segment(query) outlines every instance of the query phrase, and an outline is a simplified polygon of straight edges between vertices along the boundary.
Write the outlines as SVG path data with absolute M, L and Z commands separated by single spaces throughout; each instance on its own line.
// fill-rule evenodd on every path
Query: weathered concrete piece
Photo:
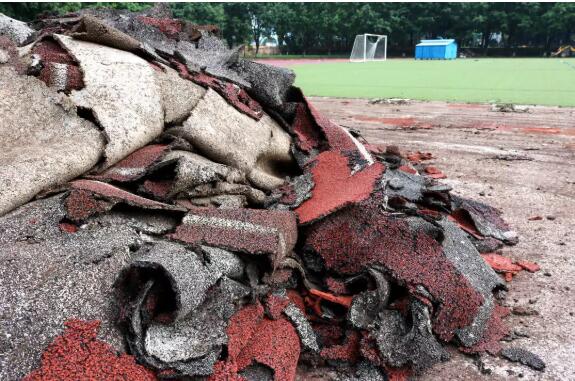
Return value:
M 295 74 L 292 70 L 246 60 L 243 60 L 233 68 L 251 84 L 251 93 L 255 98 L 266 106 L 273 108 L 280 108 L 285 102 L 289 90 L 293 84 L 295 79 Z
M 188 80 L 182 79 L 175 70 L 165 66 L 161 66 L 165 73 L 156 73 L 159 80 L 162 102 L 164 110 L 164 120 L 166 124 L 174 125 L 183 122 L 190 114 L 193 109 L 204 95 L 206 91 L 204 88 Z
M 275 267 L 284 258 L 290 254 L 297 240 L 297 228 L 294 214 L 290 212 L 241 208 L 234 209 L 193 208 L 183 219 L 182 223 L 173 234 L 169 234 L 167 238 L 191 244 L 203 244 L 256 255 L 269 255 L 269 262 Z
M 378 162 L 361 171 L 353 173 L 350 167 L 350 159 L 341 153 L 333 151 L 327 151 L 318 155 L 312 165 L 308 166 L 313 178 L 314 186 L 311 192 L 312 196 L 301 204 L 296 210 L 300 223 L 304 224 L 312 222 L 349 205 L 369 198 L 376 188 L 378 181 L 385 169 L 384 165 Z
M 78 90 L 84 88 L 83 75 L 77 63 L 58 43 L 51 39 L 47 38 L 32 44 L 30 52 L 22 58 L 30 63 L 26 70 L 18 71 L 22 74 L 34 75 L 44 82 L 51 88 L 58 91 L 62 91 L 69 95 L 71 90 Z
M 266 196 L 264 192 L 251 186 L 246 179 L 245 173 L 233 167 L 214 162 L 196 153 L 182 150 L 175 150 L 168 153 L 158 162 L 147 169 L 153 175 L 161 173 L 173 172 L 174 176 L 171 180 L 163 181 L 146 180 L 141 187 L 142 191 L 148 193 L 156 198 L 164 200 L 177 200 L 177 203 L 192 204 L 200 206 L 214 205 L 243 207 L 249 205 L 260 206 L 264 204 Z
M 383 311 L 378 321 L 378 328 L 375 337 L 380 354 L 386 363 L 394 367 L 400 367 L 408 364 L 417 372 L 428 368 L 436 363 L 447 360 L 450 356 L 433 335 L 428 307 L 418 300 L 412 300 L 410 304 L 412 327 L 408 328 L 399 312 L 390 310 Z
M 103 181 L 107 181 L 128 182 L 137 180 L 147 174 L 149 170 L 169 152 L 171 147 L 166 144 L 150 144 L 134 152 L 114 165 L 99 173 L 87 176 L 90 178 Z
M 35 31 L 24 22 L 13 19 L 1 13 L 0 14 L 0 36 L 6 36 L 16 44 L 21 46 Z
M 203 70 L 207 73 L 215 77 L 227 80 L 246 88 L 250 88 L 250 83 L 243 78 L 235 71 L 229 68 L 239 60 L 239 53 L 237 49 L 233 50 L 228 49 L 222 41 L 204 32 L 196 48 L 196 45 L 187 41 L 178 41 L 175 52 L 185 63 L 189 71 L 194 72 L 199 72 Z
M 85 225 L 75 233 L 68 233 L 59 226 L 59 221 L 65 217 L 62 195 L 31 202 L 0 218 L 0 333 L 0 380 L 18 380 L 39 364 L 41 352 L 61 332 L 63 322 L 72 317 L 81 319 L 102 321 L 101 338 L 119 351 L 124 351 L 123 336 L 115 326 L 116 313 L 112 286 L 119 270 L 129 262 L 130 248 L 141 244 L 141 237 L 136 229 L 110 220 L 95 220 Z
M 291 138 L 280 126 L 266 114 L 260 121 L 256 121 L 230 107 L 226 101 L 210 88 L 182 126 L 169 130 L 172 134 L 181 136 L 189 141 L 203 154 L 210 159 L 239 169 L 245 172 L 251 183 L 262 189 L 270 190 L 284 183 L 281 170 L 292 165 L 293 160 L 290 151 Z
M 453 198 L 454 210 L 460 209 L 467 212 L 474 226 L 482 236 L 495 238 L 496 239 L 509 244 L 516 244 L 518 240 L 516 232 L 512 231 L 505 221 L 501 218 L 499 210 L 481 202 L 463 198 L 455 195 Z
M 265 193 L 248 185 L 244 184 L 231 183 L 222 181 L 219 181 L 214 183 L 209 183 L 197 186 L 194 189 L 180 193 L 183 196 L 189 197 L 192 202 L 198 202 L 198 205 L 205 205 L 201 202 L 211 200 L 219 203 L 222 197 L 231 198 L 236 198 L 242 203 L 236 207 L 245 207 L 250 205 L 257 206 L 263 206 L 266 198 Z
M 8 62 L 9 58 L 10 58 L 8 52 L 2 49 L 0 49 L 0 64 L 4 64 Z
M 176 174 L 173 186 L 170 193 L 174 195 L 178 193 L 191 190 L 200 185 L 220 181 L 224 181 L 232 183 L 241 183 L 245 182 L 245 175 L 240 171 L 232 167 L 225 165 L 216 163 L 198 154 L 192 152 L 176 150 L 165 156 L 164 162 L 168 162 L 177 159 Z
M 73 91 L 70 97 L 77 106 L 92 110 L 94 116 L 103 129 L 107 139 L 107 143 L 104 154 L 105 158 L 104 166 L 107 167 L 117 162 L 139 148 L 147 144 L 160 135 L 163 129 L 164 114 L 160 89 L 154 69 L 144 60 L 131 53 L 92 43 L 81 41 L 62 35 L 54 36 L 79 63 L 84 75 L 85 89 Z
M 214 247 L 206 246 L 202 246 L 203 256 L 206 266 L 209 270 L 212 278 L 216 280 L 220 279 L 224 275 L 232 279 L 241 280 L 244 273 L 244 269 L 245 265 L 242 259 L 237 255 L 228 251 Z
M 154 297 L 153 292 L 153 280 L 144 285 L 140 285 L 139 294 L 134 296 L 130 302 L 134 307 L 129 317 L 130 330 L 127 339 L 132 352 L 138 357 L 139 361 L 150 367 L 163 370 L 174 370 L 179 374 L 192 376 L 209 375 L 213 372 L 213 367 L 228 339 L 225 330 L 229 319 L 235 311 L 234 301 L 248 295 L 249 288 L 224 276 L 218 284 L 209 290 L 205 300 L 202 304 L 185 318 L 172 324 L 166 324 L 142 319 L 142 313 L 146 308 L 145 303 Z
M 106 183 L 92 180 L 80 180 L 76 180 L 70 183 L 71 190 L 66 198 L 65 203 L 67 214 L 67 218 L 76 223 L 79 223 L 92 217 L 106 212 L 110 210 L 118 204 L 120 204 L 141 209 L 181 212 L 186 210 L 185 209 L 174 205 L 162 203 L 157 201 L 148 199 L 134 194 Z
M 501 356 L 513 362 L 518 362 L 531 368 L 539 371 L 543 371 L 547 365 L 535 354 L 527 350 L 520 348 L 513 348 L 507 348 L 501 351 Z
M 52 91 L 40 80 L 30 77 L 18 76 L 12 68 L 4 67 L 0 70 L 0 142 L 0 215 L 1 215 L 28 201 L 41 191 L 74 178 L 90 170 L 100 160 L 104 147 L 104 140 L 95 125 L 76 116 L 73 107 L 67 98 Z
M 212 283 L 212 278 L 209 271 L 205 266 L 197 253 L 181 245 L 169 242 L 161 242 L 140 249 L 128 268 L 121 273 L 120 279 L 128 282 L 132 280 L 131 276 L 143 277 L 147 275 L 153 277 L 167 277 L 172 290 L 166 290 L 175 301 L 174 309 L 172 318 L 176 320 L 182 319 L 203 302 L 207 289 L 212 286 L 216 279 Z M 135 275 L 140 272 L 143 275 Z
M 246 296 L 249 291 L 247 287 L 227 277 L 228 276 L 241 278 L 243 274 L 243 262 L 232 253 L 219 249 L 205 246 L 195 251 L 177 243 L 163 241 L 144 246 L 138 252 L 131 263 L 123 269 L 115 284 L 120 303 L 125 306 L 125 313 L 132 327 L 128 340 L 132 349 L 141 360 L 154 367 L 161 369 L 175 369 L 182 374 L 195 375 L 209 375 L 214 364 L 227 340 L 225 332 L 226 321 L 234 311 L 233 300 Z
M 302 345 L 307 349 L 314 352 L 319 352 L 319 346 L 317 342 L 317 338 L 311 326 L 304 313 L 296 306 L 292 302 L 285 308 L 284 312 L 293 324 L 297 331 L 301 341 Z
M 7 37 L 3 36 L 0 36 L 0 65 L 7 64 L 7 66 L 11 66 L 19 73 L 24 72 L 24 65 L 19 55 L 18 49 L 15 43 Z
M 105 9 L 92 9 L 88 8 L 78 12 L 84 15 L 92 15 L 99 19 L 109 27 L 112 27 L 140 42 L 141 48 L 151 55 L 156 55 L 156 52 L 172 55 L 176 45 L 176 41 L 163 34 L 159 29 L 145 23 L 141 18 L 134 14 L 125 10 Z
M 472 324 L 457 331 L 456 335 L 463 345 L 467 347 L 474 345 L 482 338 L 488 321 L 491 316 L 494 306 L 493 291 L 498 287 L 503 287 L 503 281 L 490 267 L 485 265 L 485 263 L 471 241 L 467 238 L 465 233 L 453 223 L 445 219 L 439 222 L 443 229 L 444 237 L 443 246 L 446 257 L 452 262 L 455 267 L 483 297 L 483 302 Z
M 100 44 L 126 51 L 136 51 L 141 47 L 141 43 L 137 40 L 99 19 L 89 14 L 83 16 L 73 30 L 72 36 L 77 39 Z

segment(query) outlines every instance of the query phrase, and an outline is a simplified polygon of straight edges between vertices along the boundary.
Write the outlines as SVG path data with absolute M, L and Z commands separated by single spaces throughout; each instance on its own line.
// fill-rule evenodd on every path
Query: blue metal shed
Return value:
M 415 59 L 455 59 L 457 56 L 457 44 L 454 39 L 439 39 L 435 40 L 421 40 L 420 43 L 416 45 L 415 54 Z

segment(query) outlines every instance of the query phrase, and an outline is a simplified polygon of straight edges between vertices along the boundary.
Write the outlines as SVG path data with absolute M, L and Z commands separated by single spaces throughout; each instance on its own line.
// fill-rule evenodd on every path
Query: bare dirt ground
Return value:
M 400 146 L 403 150 L 432 152 L 434 157 L 431 162 L 448 175 L 445 182 L 453 186 L 455 193 L 487 202 L 503 211 L 503 215 L 520 237 L 518 246 L 504 249 L 504 253 L 514 258 L 531 260 L 541 264 L 542 270 L 534 274 L 524 272 L 517 275 L 509 285 L 507 303 L 508 307 L 527 306 L 528 316 L 512 315 L 506 320 L 510 326 L 530 335 L 503 345 L 522 347 L 539 355 L 548 364 L 543 374 L 486 354 L 478 360 L 453 351 L 452 360 L 436 367 L 418 378 L 422 380 L 575 380 L 575 236 L 572 231 L 575 227 L 575 108 L 535 107 L 524 113 L 507 113 L 492 111 L 490 105 L 476 104 L 450 104 L 443 102 L 411 102 L 405 105 L 389 104 L 371 104 L 366 100 L 350 99 L 310 98 L 313 104 L 333 120 L 344 126 L 358 129 L 370 143 Z M 484 374 L 477 367 L 478 361 L 483 362 Z M 529 221 L 532 216 L 541 216 L 543 220 Z

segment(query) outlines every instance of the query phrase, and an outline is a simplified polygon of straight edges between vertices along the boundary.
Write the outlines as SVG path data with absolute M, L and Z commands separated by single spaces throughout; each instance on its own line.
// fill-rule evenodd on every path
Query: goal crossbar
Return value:
M 385 61 L 387 57 L 387 35 L 367 34 L 356 35 L 356 36 L 350 57 L 351 62 L 381 61 Z

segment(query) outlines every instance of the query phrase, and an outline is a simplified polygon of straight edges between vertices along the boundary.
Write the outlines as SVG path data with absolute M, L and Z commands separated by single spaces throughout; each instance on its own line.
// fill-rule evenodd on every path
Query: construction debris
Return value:
M 545 369 L 545 363 L 536 355 L 524 349 L 518 348 L 507 348 L 501 351 L 501 356 L 511 361 L 515 362 L 519 362 L 530 367 L 535 370 L 541 371 Z
M 399 105 L 403 105 L 408 104 L 412 101 L 411 100 L 406 98 L 374 98 L 376 99 L 371 99 L 368 104 L 382 104 Z
M 3 214 L 28 201 L 38 193 L 54 185 L 64 183 L 88 171 L 98 163 L 106 141 L 95 125 L 77 116 L 73 105 L 70 100 L 46 87 L 44 83 L 32 77 L 20 76 L 9 67 L 0 67 L 0 110 L 2 117 L 0 132 L 2 136 L 0 143 L 0 178 L 2 193 L 0 200 L 0 214 Z
M 0 14 L 0 36 L 5 36 L 12 41 L 17 45 L 22 45 L 31 37 L 34 32 L 35 31 L 25 23 L 8 17 L 3 14 Z
M 91 379 L 103 380 L 117 378 L 133 381 L 153 381 L 157 379 L 153 372 L 140 365 L 136 364 L 134 357 L 126 354 L 117 355 L 107 343 L 100 341 L 96 338 L 100 323 L 96 321 L 87 322 L 75 320 L 65 321 L 66 330 L 50 344 L 42 356 L 42 367 L 25 376 L 24 381 Z
M 533 159 L 534 158 L 525 155 L 507 154 L 500 154 L 492 157 L 490 159 L 496 160 L 509 161 L 532 161 Z
M 329 366 L 344 379 L 403 380 L 449 358 L 450 343 L 465 353 L 500 353 L 502 340 L 510 333 L 501 319 L 508 313 L 494 296 L 519 270 L 538 271 L 536 263 L 508 259 L 492 252 L 518 239 L 494 207 L 453 195 L 449 186 L 436 181 L 447 176 L 437 168 L 421 163 L 434 158 L 429 152 L 402 154 L 397 147 L 371 146 L 355 131 L 339 126 L 318 113 L 294 84 L 293 72 L 241 59 L 236 48 L 231 50 L 215 35 L 216 29 L 173 19 L 161 8 L 138 13 L 98 9 L 57 17 L 46 16 L 34 24 L 39 30 L 1 16 L 0 31 L 12 41 L 0 40 L 0 131 L 3 136 L 0 159 L 0 262 L 0 305 L 6 306 L 0 329 L 10 339 L 0 363 L 0 379 L 48 380 L 105 379 L 111 372 L 128 380 L 204 378 L 211 380 L 292 380 L 308 366 Z M 539 358 L 505 350 L 501 355 L 542 370 Z M 95 339 L 100 326 L 105 343 Z
M 504 275 L 506 281 L 511 281 L 514 275 L 524 270 L 531 272 L 536 272 L 540 270 L 540 267 L 536 263 L 528 261 L 514 261 L 509 258 L 496 253 L 482 253 L 481 255 L 483 258 L 495 271 Z
M 526 113 L 530 112 L 530 107 L 525 105 L 518 105 L 507 103 L 503 103 L 505 104 L 492 104 L 491 107 L 491 111 L 499 112 L 503 112 Z

